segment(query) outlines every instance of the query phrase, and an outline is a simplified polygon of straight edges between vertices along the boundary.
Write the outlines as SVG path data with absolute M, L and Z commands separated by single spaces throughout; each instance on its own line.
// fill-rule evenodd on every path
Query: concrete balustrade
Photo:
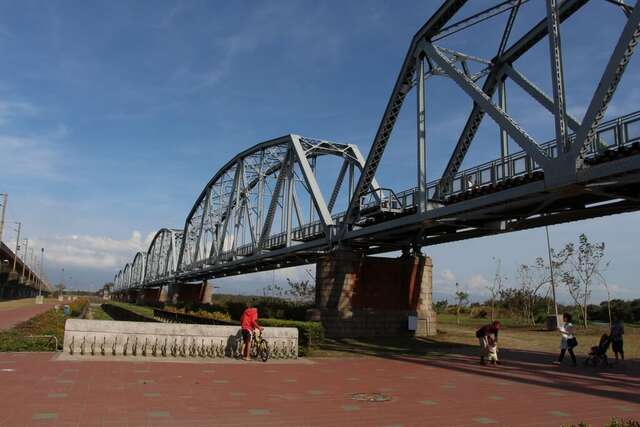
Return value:
M 153 358 L 205 359 L 234 357 L 239 350 L 241 339 L 240 327 L 234 326 L 183 324 L 176 324 L 68 319 L 65 324 L 64 347 L 65 356 L 102 358 L 130 356 Z M 265 327 L 262 336 L 269 342 L 270 358 L 298 358 L 298 332 L 297 328 Z

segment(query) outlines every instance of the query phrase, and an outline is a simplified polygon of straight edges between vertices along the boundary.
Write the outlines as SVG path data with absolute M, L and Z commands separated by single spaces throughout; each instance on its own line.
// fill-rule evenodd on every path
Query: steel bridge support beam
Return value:
M 547 23 L 548 29 L 551 64 L 554 105 L 555 132 L 559 156 L 569 151 L 567 136 L 565 94 L 560 35 L 560 21 L 558 15 L 558 7 L 557 0 L 547 0 Z
M 575 142 L 571 148 L 571 160 L 575 162 L 585 146 L 593 141 L 597 128 L 605 114 L 609 103 L 615 92 L 622 76 L 640 38 L 640 4 L 636 1 L 636 5 L 628 18 L 621 35 L 615 47 L 586 112 L 580 128 L 576 135 Z
M 415 47 L 420 40 L 430 39 L 437 34 L 458 11 L 463 7 L 467 0 L 446 0 L 423 27 L 415 34 L 395 84 L 367 158 L 366 162 L 356 186 L 348 207 L 344 223 L 346 228 L 353 224 L 355 211 L 359 206 L 360 200 L 372 183 L 378 167 L 405 98 L 412 86 L 412 81 L 415 71 Z
M 501 128 L 506 130 L 519 146 L 535 161 L 544 169 L 548 168 L 551 159 L 547 157 L 536 142 L 509 116 L 492 102 L 489 96 L 484 92 L 473 82 L 453 65 L 449 59 L 445 56 L 434 46 L 430 43 L 425 43 L 424 47 L 425 51 L 431 60 L 438 64 L 447 74 L 450 78 L 456 82 L 460 88 L 464 90 L 474 101 L 478 105 L 492 117 Z
M 426 212 L 427 208 L 427 174 L 426 170 L 427 166 L 426 127 L 425 94 L 425 63 L 424 56 L 421 51 L 416 57 L 417 68 L 416 70 L 417 92 L 416 96 L 417 102 L 417 164 L 418 168 L 417 173 L 418 199 L 417 208 L 420 213 Z

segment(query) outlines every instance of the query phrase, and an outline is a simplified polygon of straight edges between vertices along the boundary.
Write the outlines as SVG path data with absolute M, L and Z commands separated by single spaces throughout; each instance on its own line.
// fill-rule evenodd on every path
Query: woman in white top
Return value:
M 576 358 L 573 349 L 577 345 L 577 341 L 574 333 L 574 329 L 572 323 L 571 324 L 572 316 L 568 313 L 563 313 L 563 324 L 558 330 L 561 334 L 561 349 L 557 364 L 560 364 L 563 360 L 566 352 L 568 351 L 570 355 L 572 360 L 573 366 L 577 366 Z

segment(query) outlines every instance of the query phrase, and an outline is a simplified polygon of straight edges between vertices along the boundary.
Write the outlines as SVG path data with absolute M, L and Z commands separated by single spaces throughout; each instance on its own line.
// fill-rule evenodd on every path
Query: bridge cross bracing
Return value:
M 237 155 L 216 173 L 197 199 L 182 229 L 160 229 L 146 252 L 141 252 L 115 276 L 116 289 L 152 287 L 311 263 L 341 245 L 370 254 L 424 246 L 637 210 L 640 206 L 640 112 L 633 112 L 605 121 L 605 113 L 634 52 L 640 33 L 640 8 L 618 0 L 607 1 L 624 19 L 615 47 L 611 52 L 582 121 L 567 112 L 560 29 L 591 0 L 546 0 L 545 16 L 510 45 L 514 24 L 533 2 L 526 0 L 503 1 L 453 22 L 470 2 L 463 0 L 447 0 L 413 37 L 366 160 L 355 146 L 291 135 L 263 142 Z M 437 76 L 451 80 L 471 101 L 471 109 L 440 179 L 427 183 L 426 82 Z M 417 186 L 398 192 L 380 186 L 375 178 L 402 107 L 410 91 L 416 91 Z M 507 110 L 506 82 L 516 85 L 553 116 L 555 139 L 539 143 Z M 508 16 L 493 58 L 484 58 L 446 47 L 447 38 L 501 15 Z M 493 120 L 499 128 L 500 157 L 473 167 L 461 168 L 483 120 Z M 519 66 L 517 60 L 539 43 L 548 42 L 550 94 L 545 93 Z M 324 157 L 340 162 L 333 177 L 322 172 L 322 180 L 334 183 L 329 191 L 322 191 L 317 164 Z M 509 139 L 521 150 L 509 153 Z

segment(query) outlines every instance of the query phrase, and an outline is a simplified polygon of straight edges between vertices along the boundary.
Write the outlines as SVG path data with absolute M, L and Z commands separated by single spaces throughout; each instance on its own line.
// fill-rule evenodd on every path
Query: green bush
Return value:
M 307 355 L 309 350 L 317 346 L 324 338 L 324 329 L 321 323 L 317 322 L 298 321 L 275 319 L 265 318 L 258 321 L 261 326 L 276 327 L 293 327 L 298 329 L 299 339 L 299 354 L 302 356 Z
M 306 313 L 308 309 L 313 308 L 312 304 L 303 304 L 294 302 L 279 298 L 271 297 L 233 295 L 216 295 L 211 303 L 202 304 L 194 303 L 180 303 L 174 306 L 178 311 L 185 313 L 212 312 L 227 313 L 234 320 L 239 320 L 245 309 L 249 307 L 257 307 L 260 318 L 286 319 L 291 320 L 304 321 L 306 318 Z M 172 305 L 167 304 L 164 309 L 168 310 Z
M 614 416 L 608 423 L 603 426 L 606 427 L 640 427 L 640 422 L 636 420 L 628 419 L 618 419 Z M 590 427 L 590 425 L 583 422 L 576 425 L 574 424 L 569 425 L 564 423 L 562 427 Z
M 54 346 L 45 338 L 28 338 L 28 336 L 43 335 L 54 335 L 58 340 L 58 344 L 62 345 L 64 334 L 64 327 L 66 319 L 62 310 L 51 309 L 15 326 L 14 328 L 0 332 L 0 351 L 4 352 L 11 351 L 52 351 Z
M 89 300 L 86 298 L 79 298 L 74 301 L 72 301 L 69 305 L 71 312 L 71 316 L 74 317 L 79 317 L 83 314 L 85 307 L 89 304 Z

